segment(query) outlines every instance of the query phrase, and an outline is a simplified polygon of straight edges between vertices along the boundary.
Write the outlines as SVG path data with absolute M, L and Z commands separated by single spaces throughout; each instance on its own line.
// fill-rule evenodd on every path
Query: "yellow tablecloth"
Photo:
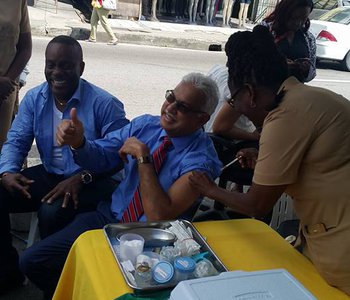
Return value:
M 286 269 L 300 281 L 317 299 L 333 300 L 350 299 L 344 293 L 328 285 L 318 273 L 310 261 L 294 249 L 278 235 L 275 231 L 265 224 L 259 221 L 250 219 L 239 220 L 217 221 L 194 223 L 198 231 L 206 238 L 208 243 L 229 270 L 240 270 L 251 271 L 281 268 Z M 106 240 L 102 230 L 92 230 L 81 235 L 74 244 L 70 252 L 53 298 L 55 300 L 67 300 L 71 299 L 78 300 L 107 300 L 112 299 L 132 291 L 125 282 Z

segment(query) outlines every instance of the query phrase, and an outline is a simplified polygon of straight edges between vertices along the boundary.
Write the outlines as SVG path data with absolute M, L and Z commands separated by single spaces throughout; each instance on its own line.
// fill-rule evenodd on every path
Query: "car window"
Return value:
M 343 24 L 347 25 L 350 24 L 350 9 L 345 9 L 339 8 L 328 12 L 324 14 L 318 18 L 319 20 L 337 23 Z
M 314 8 L 317 9 L 321 9 L 330 10 L 335 8 L 338 7 L 338 0 L 314 0 Z

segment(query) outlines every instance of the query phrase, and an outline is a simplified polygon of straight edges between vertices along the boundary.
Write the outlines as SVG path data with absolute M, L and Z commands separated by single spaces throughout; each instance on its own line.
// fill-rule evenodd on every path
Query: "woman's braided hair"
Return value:
M 280 53 L 275 44 L 273 37 L 269 31 L 265 26 L 258 25 L 254 27 L 253 32 L 247 31 L 238 32 L 230 36 L 225 46 L 225 50 L 227 57 L 227 64 L 229 75 L 229 88 L 233 83 L 236 88 L 243 87 L 244 84 L 250 84 L 255 87 L 262 86 L 273 89 L 280 86 L 284 80 L 288 77 L 287 63 L 285 57 Z

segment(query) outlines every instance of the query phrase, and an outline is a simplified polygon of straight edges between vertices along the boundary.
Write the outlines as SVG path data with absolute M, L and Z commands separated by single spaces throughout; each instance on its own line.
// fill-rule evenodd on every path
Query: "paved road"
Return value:
M 143 113 L 158 114 L 164 99 L 165 90 L 172 88 L 178 83 L 182 76 L 192 71 L 197 71 L 205 73 L 216 63 L 225 64 L 226 58 L 224 52 L 215 52 L 169 48 L 163 48 L 147 46 L 139 46 L 127 44 L 120 44 L 115 47 L 110 47 L 102 43 L 93 44 L 82 42 L 86 66 L 83 77 L 99 86 L 104 88 L 123 101 L 127 115 L 131 119 Z M 318 74 L 315 80 L 309 84 L 329 88 L 341 94 L 350 99 L 350 72 L 329 69 L 329 67 L 340 68 L 335 64 L 324 64 L 317 70 Z M 43 71 L 44 67 L 44 52 L 49 38 L 33 38 L 33 55 L 30 62 L 30 72 L 27 85 L 21 90 L 21 97 L 28 89 L 37 85 L 45 80 Z M 38 157 L 34 147 L 30 157 Z
M 120 44 L 114 48 L 101 43 L 94 44 L 82 42 L 86 66 L 83 77 L 99 86 L 104 88 L 121 99 L 124 103 L 128 117 L 132 118 L 146 112 L 153 114 L 157 114 L 164 99 L 164 91 L 175 86 L 182 76 L 192 71 L 207 72 L 215 63 L 225 64 L 226 58 L 224 52 L 215 52 L 144 46 L 139 46 L 127 44 Z M 350 72 L 328 69 L 328 67 L 337 67 L 336 64 L 324 64 L 317 70 L 318 76 L 309 84 L 332 89 L 350 99 Z M 34 38 L 33 55 L 30 62 L 30 73 L 27 86 L 23 89 L 22 94 L 30 88 L 37 85 L 45 80 L 43 72 L 44 66 L 44 51 L 49 39 L 45 38 Z
M 182 76 L 192 71 L 207 72 L 214 63 L 225 63 L 226 58 L 223 52 L 215 52 L 201 51 L 145 46 L 139 46 L 127 44 L 120 44 L 115 47 L 111 47 L 107 46 L 103 43 L 91 44 L 92 43 L 81 42 L 84 53 L 84 58 L 86 65 L 83 77 L 99 86 L 104 88 L 119 98 L 124 102 L 126 111 L 129 118 L 133 118 L 136 116 L 146 112 L 153 114 L 157 114 L 164 99 L 165 90 L 173 87 L 178 83 Z M 34 38 L 34 46 L 33 55 L 30 62 L 30 73 L 27 86 L 23 88 L 23 92 L 32 87 L 38 84 L 44 80 L 43 67 L 44 69 L 44 50 L 49 39 L 43 38 Z

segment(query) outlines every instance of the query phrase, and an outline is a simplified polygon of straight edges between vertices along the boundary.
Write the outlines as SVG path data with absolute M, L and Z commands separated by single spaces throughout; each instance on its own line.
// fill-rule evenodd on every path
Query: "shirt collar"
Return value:
M 279 89 L 277 94 L 278 94 L 283 91 L 285 91 L 285 92 L 291 89 L 295 86 L 299 84 L 303 84 L 301 82 L 297 80 L 294 76 L 290 76 L 282 83 Z
M 200 135 L 203 131 L 202 129 L 198 129 L 198 130 L 191 134 L 186 136 L 176 137 L 174 137 L 170 138 L 176 152 L 178 153 L 180 152 L 187 147 L 188 147 L 188 145 Z M 163 137 L 167 135 L 166 131 L 163 128 L 160 137 Z
M 67 103 L 74 99 L 75 99 L 78 101 L 82 101 L 82 79 L 79 79 L 79 83 L 78 86 L 75 91 L 71 98 L 69 99 Z M 41 93 L 43 97 L 47 100 L 48 98 L 52 96 L 53 97 L 50 87 L 48 83 L 46 83 Z

